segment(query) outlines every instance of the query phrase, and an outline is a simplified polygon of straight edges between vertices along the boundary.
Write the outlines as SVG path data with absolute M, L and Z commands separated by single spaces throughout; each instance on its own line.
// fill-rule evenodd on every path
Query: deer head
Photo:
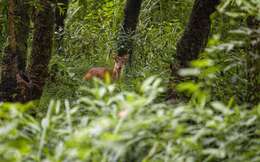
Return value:
M 118 80 L 122 69 L 126 63 L 128 59 L 128 55 L 124 55 L 122 56 L 115 56 L 114 58 L 115 62 L 113 70 L 113 78 L 117 80 L 117 78 Z

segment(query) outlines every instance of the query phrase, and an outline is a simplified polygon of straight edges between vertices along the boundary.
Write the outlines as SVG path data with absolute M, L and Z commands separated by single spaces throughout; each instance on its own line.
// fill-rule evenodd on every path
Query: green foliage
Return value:
M 27 114 L 27 110 L 35 106 L 30 103 L 25 105 L 19 104 L 2 103 L 0 106 L 0 139 L 1 143 L 0 152 L 0 161 L 11 162 L 27 161 L 31 161 L 35 156 L 31 153 L 38 147 L 34 144 L 37 143 L 40 131 L 40 126 L 36 119 L 31 116 Z
M 193 61 L 190 68 L 180 70 L 179 74 L 191 79 L 178 85 L 177 89 L 190 98 L 175 105 L 164 101 L 161 97 L 164 92 L 169 74 L 168 66 L 175 54 L 177 42 L 187 21 L 193 0 L 144 0 L 137 33 L 133 38 L 135 42 L 133 61 L 134 65 L 126 69 L 126 74 L 120 83 L 109 84 L 98 81 L 85 83 L 81 79 L 88 67 L 99 66 L 113 66 L 111 56 L 116 50 L 117 33 L 122 19 L 124 1 L 116 0 L 105 0 L 101 2 L 94 0 L 71 1 L 66 24 L 63 47 L 65 52 L 60 55 L 54 54 L 50 66 L 51 75 L 42 100 L 40 106 L 3 103 L 0 106 L 0 161 L 9 162 L 18 162 L 22 161 L 79 162 L 83 161 L 104 162 L 172 162 L 214 162 L 218 161 L 229 162 L 260 162 L 260 105 L 259 100 L 251 100 L 259 97 L 259 91 L 253 91 L 255 85 L 259 85 L 259 71 L 251 70 L 259 68 L 253 64 L 259 60 L 259 52 L 251 47 L 259 41 L 259 26 L 253 29 L 248 27 L 247 20 L 249 16 L 259 19 L 259 0 L 226 0 L 220 5 L 219 12 L 212 17 L 213 22 L 212 29 L 213 33 L 208 43 L 208 47 L 199 60 Z M 163 79 L 151 76 L 140 85 L 140 80 L 152 75 L 156 75 Z M 0 15 L 1 24 L 6 25 L 6 18 Z M 29 114 L 37 112 L 37 117 Z M 0 0 L 1 12 L 4 11 Z M 6 31 L 1 28 L 2 34 Z M 81 90 L 77 89 L 82 86 Z
M 222 3 L 219 7 L 220 14 L 228 20 L 229 26 L 224 37 L 218 32 L 213 36 L 209 42 L 210 49 L 209 47 L 203 57 L 210 58 L 214 60 L 218 66 L 220 71 L 216 80 L 212 83 L 212 87 L 214 87 L 214 93 L 216 98 L 226 102 L 233 96 L 238 103 L 243 103 L 254 104 L 258 102 L 260 97 L 258 88 L 260 84 L 259 65 L 260 65 L 259 48 L 259 35 L 260 37 L 259 28 L 260 17 L 259 6 L 259 2 L 254 0 L 247 1 L 239 0 L 229 0 Z M 253 25 L 248 22 L 253 20 L 255 21 Z
M 149 78 L 140 86 L 136 92 L 130 91 L 126 91 L 118 92 L 114 84 L 103 83 L 99 81 L 94 81 L 93 88 L 87 87 L 82 87 L 81 92 L 77 100 L 73 101 L 51 101 L 46 115 L 39 122 L 23 112 L 31 105 L 7 104 L 2 104 L 0 108 L 1 122 L 1 127 L 0 140 L 1 146 L 0 153 L 1 161 L 10 161 L 14 162 L 23 161 L 50 161 L 54 162 L 63 161 L 75 161 L 79 162 L 84 161 L 141 161 L 145 162 L 172 161 L 180 162 L 187 161 L 224 161 L 228 162 L 235 161 L 259 161 L 260 148 L 259 145 L 260 105 L 254 107 L 248 108 L 236 105 L 232 99 L 228 104 L 217 101 L 211 100 L 207 89 L 202 86 L 200 82 L 192 84 L 199 87 L 195 91 L 191 91 L 192 100 L 188 104 L 174 105 L 163 102 L 156 102 L 156 98 L 164 89 L 160 86 L 161 80 L 154 77 Z M 204 63 L 201 75 L 206 69 L 210 67 L 206 60 L 205 61 L 193 63 L 201 67 Z M 194 87 L 186 84 L 186 88 L 181 90 L 190 90 Z

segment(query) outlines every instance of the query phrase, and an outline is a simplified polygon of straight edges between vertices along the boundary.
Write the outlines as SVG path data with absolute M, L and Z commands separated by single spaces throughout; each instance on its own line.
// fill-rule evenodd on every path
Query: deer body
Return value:
M 112 77 L 112 80 L 118 80 L 122 69 L 125 64 L 127 60 L 128 56 L 116 56 L 115 59 L 115 63 L 113 69 L 108 68 L 104 67 L 94 67 L 89 69 L 83 78 L 85 80 L 90 80 L 94 78 L 95 77 L 101 79 L 103 79 L 108 75 Z
M 90 69 L 89 69 L 85 75 L 83 79 L 86 80 L 90 80 L 94 78 L 95 77 L 100 79 L 104 79 L 106 75 L 112 76 L 113 79 L 112 69 L 111 69 L 104 67 L 94 67 Z

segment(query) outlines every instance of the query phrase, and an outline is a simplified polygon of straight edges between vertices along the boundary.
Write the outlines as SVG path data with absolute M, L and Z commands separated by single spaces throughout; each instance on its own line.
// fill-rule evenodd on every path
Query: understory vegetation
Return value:
M 64 33 L 56 33 L 55 38 L 62 37 L 62 44 L 55 44 L 49 67 L 50 75 L 45 86 L 43 94 L 40 100 L 26 103 L 14 103 L 4 102 L 0 103 L 0 162 L 220 162 L 260 162 L 260 156 L 260 22 L 260 0 L 223 0 L 212 17 L 211 32 L 206 47 L 197 60 L 191 61 L 189 67 L 180 69 L 178 73 L 183 79 L 178 84 L 171 82 L 170 62 L 178 63 L 176 56 L 176 49 L 177 43 L 185 29 L 194 0 L 144 0 L 140 14 L 137 30 L 133 37 L 134 42 L 133 53 L 119 80 L 114 82 L 109 76 L 103 80 L 95 79 L 91 81 L 81 80 L 88 68 L 99 66 L 112 67 L 114 63 L 112 57 L 116 54 L 119 29 L 123 15 L 125 1 L 115 0 L 103 0 L 102 2 L 94 0 L 75 0 L 70 2 L 65 23 Z M 7 35 L 7 17 L 4 16 L 7 11 L 4 1 L 0 1 L 0 33 L 0 46 L 5 47 Z M 173 84 L 180 96 L 177 100 L 166 100 L 167 91 Z M 259 22 L 251 24 L 251 17 Z M 29 42 L 33 41 L 30 34 Z
M 260 105 L 251 107 L 243 105 L 237 105 L 232 99 L 226 104 L 219 101 L 212 100 L 208 89 L 200 87 L 201 83 L 190 85 L 192 83 L 183 83 L 178 88 L 182 90 L 188 90 L 193 98 L 187 103 L 174 105 L 156 100 L 158 96 L 164 90 L 161 86 L 161 79 L 150 77 L 140 86 L 138 91 L 124 91 L 118 92 L 115 84 L 109 84 L 96 81 L 91 89 L 84 87 L 81 88 L 79 97 L 72 102 L 59 100 L 50 102 L 46 115 L 40 120 L 34 118 L 34 117 L 25 112 L 36 108 L 31 102 L 25 105 L 17 104 L 2 104 L 0 109 L 1 125 L 1 134 L 0 139 L 1 143 L 0 156 L 1 161 L 11 162 L 16 161 L 51 161 L 80 161 L 169 161 L 177 161 L 181 162 L 186 161 L 225 161 L 229 162 L 234 161 L 249 161 L 256 162 L 260 160 L 259 130 L 260 120 Z

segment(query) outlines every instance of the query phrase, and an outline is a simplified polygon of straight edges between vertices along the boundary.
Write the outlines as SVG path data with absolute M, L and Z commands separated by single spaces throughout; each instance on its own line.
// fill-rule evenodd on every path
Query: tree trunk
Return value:
M 36 11 L 36 13 L 34 23 L 34 29 L 32 47 L 31 62 L 28 69 L 30 78 L 30 81 L 28 89 L 30 90 L 29 92 L 29 96 L 26 97 L 26 100 L 33 100 L 38 99 L 41 97 L 45 83 L 46 79 L 48 76 L 48 67 L 51 56 L 52 50 L 53 41 L 54 25 L 54 13 L 51 1 L 47 0 L 43 0 L 39 1 L 39 2 L 41 6 L 42 6 L 40 10 Z
M 132 37 L 135 33 L 135 32 L 137 25 L 140 12 L 141 4 L 142 4 L 142 0 L 127 0 L 124 11 L 124 18 L 122 27 L 119 35 L 118 46 L 118 56 L 130 55 L 131 57 L 132 53 L 133 47 Z
M 199 53 L 202 52 L 207 44 L 208 38 L 210 31 L 211 26 L 211 22 L 210 18 L 211 14 L 215 12 L 216 10 L 217 5 L 219 4 L 220 0 L 195 0 L 190 18 L 182 37 L 178 43 L 177 44 L 177 58 L 182 68 L 183 67 L 187 67 L 190 61 L 191 61 L 198 58 Z
M 18 97 L 19 95 L 19 91 L 17 85 L 17 81 L 16 74 L 25 72 L 26 65 L 27 43 L 28 36 L 29 32 L 29 23 L 30 21 L 28 12 L 29 8 L 28 2 L 23 0 L 9 0 L 8 3 L 8 44 L 4 51 L 2 63 L 1 80 L 0 90 L 1 94 L 1 100 L 10 102 L 15 101 L 19 101 Z
M 63 38 L 65 23 L 65 19 L 67 15 L 68 6 L 69 2 L 69 0 L 57 0 L 57 4 L 55 10 L 55 27 L 56 41 L 57 51 L 59 54 L 62 50 L 61 51 Z
M 18 48 L 18 67 L 19 71 L 25 72 L 26 68 L 27 52 L 28 42 L 28 38 L 30 30 L 30 23 L 29 8 L 30 10 L 29 1 L 27 0 L 19 0 L 18 3 L 18 10 L 19 16 L 18 21 L 21 23 L 17 24 L 19 31 L 18 38 L 17 36 Z
M 188 23 L 183 34 L 183 35 L 177 44 L 177 49 L 176 56 L 177 62 L 173 61 L 171 64 L 172 79 L 169 84 L 173 84 L 170 89 L 175 89 L 175 84 L 181 81 L 182 79 L 177 73 L 180 68 L 183 68 L 188 67 L 190 61 L 191 61 L 198 58 L 200 52 L 202 52 L 207 44 L 208 38 L 210 31 L 211 26 L 211 22 L 210 18 L 211 14 L 215 12 L 217 6 L 220 2 L 220 0 L 195 0 L 190 18 Z M 174 92 L 170 95 L 171 97 L 169 98 L 176 98 L 177 96 L 176 92 Z

